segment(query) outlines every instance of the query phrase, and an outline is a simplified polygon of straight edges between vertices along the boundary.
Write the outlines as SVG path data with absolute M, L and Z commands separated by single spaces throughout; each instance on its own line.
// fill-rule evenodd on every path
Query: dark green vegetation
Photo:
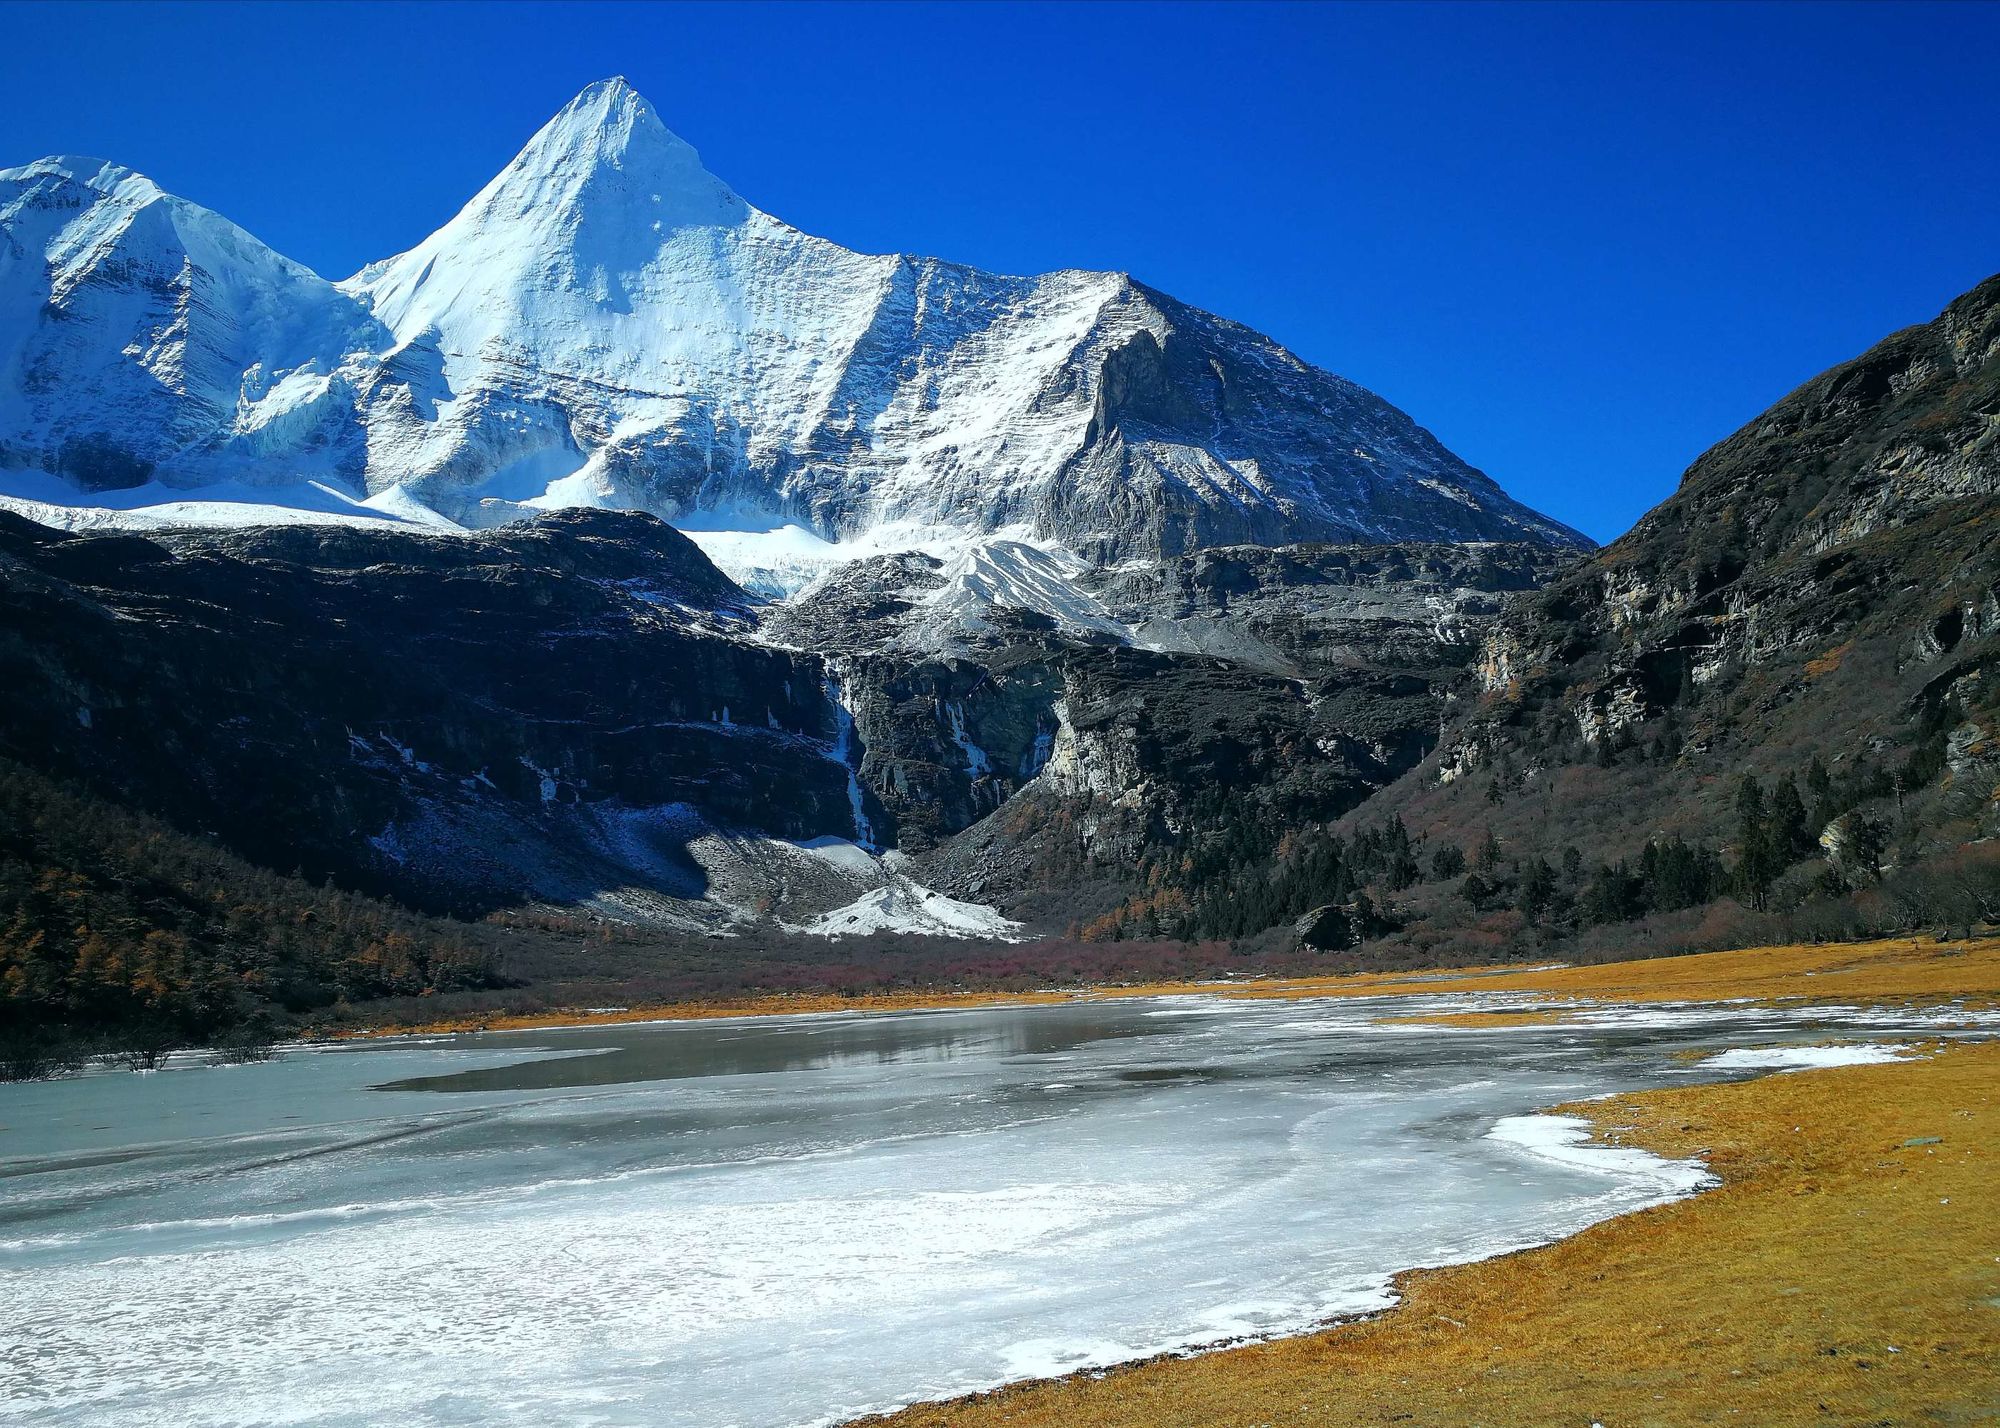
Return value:
M 470 923 L 423 915 L 386 901 L 268 871 L 141 813 L 76 791 L 0 758 L 0 1080 L 45 1075 L 102 1054 L 145 1067 L 176 1048 L 214 1045 L 226 1056 L 255 1057 L 278 1037 L 375 1025 L 625 1002 L 691 1001 L 767 993 L 858 993 L 909 988 L 958 987 L 1023 990 L 1046 985 L 1310 971 L 1313 955 L 1278 946 L 1257 950 L 1166 941 L 1087 944 L 1059 939 L 1011 946 L 933 937 L 854 937 L 839 941 L 754 933 L 728 938 L 645 929 L 559 913 L 520 913 Z

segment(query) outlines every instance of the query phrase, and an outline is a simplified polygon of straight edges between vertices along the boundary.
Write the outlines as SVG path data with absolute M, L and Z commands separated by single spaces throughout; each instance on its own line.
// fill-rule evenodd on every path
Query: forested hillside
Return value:
M 75 793 L 11 761 L 0 761 L 0 1064 L 0 1072 L 23 1075 L 42 1063 L 103 1049 L 146 1059 L 175 1046 L 236 1038 L 248 1046 L 296 1017 L 350 1000 L 475 988 L 494 981 L 493 954 L 473 930 L 429 919 L 372 899 L 259 868 L 141 814 Z

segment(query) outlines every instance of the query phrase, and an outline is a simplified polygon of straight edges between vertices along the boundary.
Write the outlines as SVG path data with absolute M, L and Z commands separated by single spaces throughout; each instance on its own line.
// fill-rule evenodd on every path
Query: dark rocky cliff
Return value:
M 649 516 L 566 512 L 475 540 L 308 526 L 147 538 L 73 538 L 0 515 L 0 682 L 8 691 L 0 750 L 167 816 L 267 864 L 384 888 L 423 904 L 475 908 L 583 887 L 591 861 L 617 861 L 617 833 L 580 826 L 576 811 L 684 806 L 709 820 L 804 838 L 852 830 L 846 770 L 831 757 L 837 724 L 818 661 L 741 639 L 753 618 L 741 594 L 683 537 Z
M 1676 491 L 1623 538 L 1521 602 L 1484 642 L 1472 701 L 1445 732 L 1438 752 L 1375 805 L 1458 839 L 1491 825 L 1527 850 L 1587 835 L 1606 851 L 1628 852 L 1668 832 L 1722 840 L 1732 835 L 1734 781 L 1745 772 L 1776 778 L 1801 774 L 1816 758 L 1838 778 L 1904 766 L 1928 741 L 1984 750 L 1995 728 L 2000 652 L 2000 276 L 1963 295 L 1932 322 L 1903 331 L 1806 384 L 1694 462 Z M 1965 754 L 1902 792 L 1909 856 L 1995 827 L 1994 769 Z
M 0 526 L 0 673 L 12 695 L 0 719 L 0 752 L 157 814 L 264 863 L 463 912 L 527 902 L 588 903 L 614 915 L 652 915 L 809 912 L 842 900 L 823 868 L 777 844 L 841 838 L 913 854 L 952 890 L 1001 899 L 1127 876 L 1138 849 L 1197 824 L 1218 787 L 1237 791 L 1274 820 L 1331 819 L 1420 759 L 1504 594 L 1538 584 L 1560 561 L 1539 547 L 1299 547 L 1208 552 L 1157 566 L 1093 574 L 1107 629 L 1062 628 L 1036 612 L 987 606 L 945 633 L 910 598 L 936 586 L 936 562 L 912 555 L 861 564 L 789 607 L 758 607 L 666 524 L 628 512 L 563 512 L 471 538 L 324 525 L 120 536 L 69 536 L 8 516 Z

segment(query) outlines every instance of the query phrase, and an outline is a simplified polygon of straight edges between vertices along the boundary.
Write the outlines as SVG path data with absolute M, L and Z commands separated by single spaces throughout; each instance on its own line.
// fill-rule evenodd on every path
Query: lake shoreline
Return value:
M 2000 1042 L 1937 1049 L 1917 1059 L 1634 1093 L 1545 1109 L 1592 1125 L 1591 1144 L 1706 1163 L 1717 1183 L 1658 1206 L 1604 1220 L 1564 1239 L 1455 1266 L 1405 1270 L 1392 1279 L 1395 1306 L 1268 1341 L 1030 1381 L 856 1421 L 888 1428 L 1089 1428 L 1159 1428 L 1232 1423 L 1317 1424 L 1594 1421 L 1691 1424 L 1733 1414 L 1748 1422 L 1790 1421 L 1802 1403 L 1817 1403 L 1824 1421 L 1916 1421 L 1960 1408 L 2000 1410 L 2000 1271 L 1981 1235 L 2000 1218 L 1996 1101 L 2000 1101 Z M 1790 975 L 1844 977 L 1850 1005 L 1993 1004 L 1995 943 L 1948 948 L 1905 940 L 1837 948 L 1752 950 L 1790 964 Z M 1683 968 L 1631 1001 L 1737 1000 L 1769 974 L 1745 953 L 1718 953 L 1707 967 Z M 1504 1026 L 1510 1014 L 1476 1012 L 1407 1019 Z M 1702 980 L 1737 995 L 1695 999 L 1676 994 Z
M 240 1395 L 283 1394 L 277 1364 L 396 1362 L 408 1392 L 450 1389 L 430 1354 L 374 1313 L 385 1272 L 422 1305 L 460 1304 L 424 1339 L 472 1362 L 495 1315 L 519 1316 L 564 1353 L 562 1373 L 517 1352 L 490 1359 L 491 1403 L 565 1402 L 615 1379 L 649 1422 L 855 1420 L 923 1399 L 898 1426 L 1389 1422 L 1429 1386 L 1552 1395 L 1475 1403 L 1464 1416 L 1488 1423 L 1566 1421 L 1583 1389 L 1599 1422 L 1667 1421 L 1619 1392 L 1722 1361 L 1749 1377 L 1880 1343 L 1943 1357 L 1980 1344 L 1988 1278 L 1956 1288 L 1990 1224 L 1991 1166 L 1939 1159 L 1988 1147 L 1998 1045 L 1974 1045 L 1926 1062 L 1883 1060 L 2000 1030 L 2000 1015 L 1967 1010 L 1993 986 L 1993 949 L 1904 942 L 1857 948 L 1780 949 L 1605 968 L 1516 968 L 1464 977 L 1344 978 L 1331 998 L 1325 982 L 1188 986 L 1182 1000 L 1117 997 L 975 1013 L 829 1010 L 761 1020 L 634 1022 L 651 1009 L 593 1009 L 578 1030 L 324 1043 L 282 1065 L 30 1088 L 19 1093 L 51 1129 L 40 1156 L 161 1141 L 195 1173 L 159 1190 L 145 1167 L 103 1169 L 100 1189 L 144 1194 L 143 1213 L 105 1216 L 99 1192 L 47 1226 L 75 1233 L 20 1241 L 23 1317 L 64 1324 L 93 1293 L 194 1301 Z M 155 1327 L 76 1331 L 89 1351 L 123 1355 L 145 1391 L 180 1392 Z M 1918 1211 L 1976 1215 L 1970 1226 L 1930 1222 L 1862 1181 L 1903 1159 Z M 1923 1308 L 1924 1339 L 1868 1294 L 1918 1295 L 1928 1283 L 1958 1296 Z M 1844 1059 L 1880 1064 L 1704 1087 L 1710 1076 Z M 186 1250 L 223 1251 L 189 1284 L 169 1285 L 148 1262 Z M 1773 976 L 1841 987 L 1843 998 L 1744 1000 Z M 1892 1090 L 1832 1103 L 1813 1087 L 1860 1072 L 1892 1077 Z M 892 1311 L 867 1324 L 810 1310 L 823 1294 Z M 1774 1348 L 1728 1360 L 1735 1337 L 1760 1335 L 1777 1293 Z M 795 1324 L 781 1379 L 762 1314 Z M 1507 1030 L 1523 1009 L 1553 1006 L 1572 1024 Z M 1734 1208 L 1675 1231 L 1670 1215 L 1720 1197 Z M 1818 1231 L 1833 1235 L 1808 1274 L 1794 1249 Z M 1860 1305 L 1836 1342 L 1810 1336 L 1848 1304 Z M 277 1342 L 260 1336 L 276 1309 L 301 1315 Z M 1839 1421 L 1910 1421 L 1908 1385 L 1895 1411 Z M 1577 1387 L 1612 1345 L 1622 1367 Z M 1434 1394 L 1416 1421 L 1460 1421 Z M 379 1125 L 382 1091 L 416 1096 Z M 1769 1402 L 1750 1402 L 1741 1421 L 1782 1421 Z M 1654 1003 L 1611 997 L 1647 977 Z M 76 1412 L 57 1375 L 40 1388 Z
M 1749 1001 L 1773 1004 L 1842 1003 L 1921 1005 L 1960 1000 L 1971 1006 L 2000 1005 L 2000 936 L 1945 944 L 1905 937 L 1860 943 L 1760 947 L 1580 966 L 1547 963 L 1401 972 L 1363 972 L 1310 977 L 1174 981 L 1020 991 L 924 989 L 843 995 L 832 993 L 775 993 L 720 999 L 465 1017 L 340 1029 L 306 1039 L 344 1040 L 810 1014 L 944 1011 L 1175 996 L 1208 996 L 1226 999 L 1313 999 L 1471 993 L 1519 995 L 1524 1003 L 1512 1010 L 1426 1015 L 1414 1019 L 1436 1024 L 1508 1025 L 1508 1018 L 1549 1022 L 1604 1003 Z

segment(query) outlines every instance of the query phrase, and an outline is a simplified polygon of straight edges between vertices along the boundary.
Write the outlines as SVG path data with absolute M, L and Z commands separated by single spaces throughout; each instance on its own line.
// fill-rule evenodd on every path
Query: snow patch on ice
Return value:
M 1862 1043 L 1858 1044 L 1734 1049 L 1706 1058 L 1699 1063 L 1700 1068 L 1721 1070 L 1764 1069 L 1791 1071 L 1829 1067 L 1881 1064 L 1905 1059 L 1912 1048 L 1906 1044 Z
M 1669 1160 L 1638 1148 L 1609 1146 L 1591 1142 L 1591 1123 L 1579 1117 L 1534 1114 L 1502 1117 L 1486 1135 L 1490 1139 L 1515 1148 L 1527 1154 L 1571 1168 L 1620 1179 L 1671 1200 L 1719 1182 L 1697 1160 Z

